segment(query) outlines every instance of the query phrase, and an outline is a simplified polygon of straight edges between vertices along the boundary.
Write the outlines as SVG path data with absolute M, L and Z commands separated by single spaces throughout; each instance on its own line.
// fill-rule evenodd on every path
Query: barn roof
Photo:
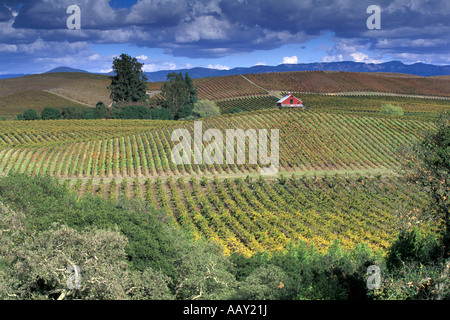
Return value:
M 292 94 L 290 93 L 284 97 L 277 102 L 278 103 L 282 103 L 289 98 L 293 97 L 297 99 L 297 100 L 301 100 L 297 98 Z
M 294 95 L 290 94 L 289 94 L 285 96 L 285 97 L 281 99 L 276 103 L 280 103 L 284 102 L 284 101 Z

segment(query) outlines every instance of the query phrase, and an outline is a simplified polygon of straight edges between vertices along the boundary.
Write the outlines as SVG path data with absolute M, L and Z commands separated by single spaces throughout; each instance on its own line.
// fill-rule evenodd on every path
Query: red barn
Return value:
M 299 107 L 303 107 L 303 105 L 302 101 L 297 98 L 290 93 L 284 97 L 285 98 L 280 99 L 277 103 L 278 106 L 283 107 L 292 107 L 296 108 Z

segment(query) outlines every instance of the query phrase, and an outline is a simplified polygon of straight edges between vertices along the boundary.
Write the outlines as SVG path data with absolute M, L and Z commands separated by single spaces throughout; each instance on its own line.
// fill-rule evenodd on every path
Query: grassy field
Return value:
M 373 115 L 379 112 L 383 104 L 391 104 L 401 107 L 405 113 L 405 117 L 426 118 L 433 119 L 438 113 L 450 110 L 450 99 L 400 96 L 396 96 L 380 94 L 375 95 L 371 94 L 356 93 L 339 95 L 317 94 L 293 92 L 295 96 L 302 100 L 304 106 L 312 110 L 330 112 L 364 114 Z M 253 111 L 271 108 L 277 108 L 278 97 L 270 96 L 259 96 L 255 97 L 245 97 L 223 100 L 216 102 L 222 112 L 226 112 L 231 109 L 240 109 L 244 111 Z

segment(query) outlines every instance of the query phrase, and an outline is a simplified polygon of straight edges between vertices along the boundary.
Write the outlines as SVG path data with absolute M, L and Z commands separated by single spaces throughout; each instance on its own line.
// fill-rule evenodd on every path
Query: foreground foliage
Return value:
M 0 299 L 373 299 L 422 299 L 449 298 L 447 268 L 439 250 L 428 250 L 437 243 L 435 238 L 423 243 L 421 236 L 400 236 L 387 257 L 399 257 L 409 265 L 392 267 L 380 252 L 375 252 L 365 245 L 358 245 L 350 250 L 344 250 L 337 241 L 325 252 L 320 252 L 313 246 L 301 242 L 278 253 L 261 252 L 248 258 L 238 253 L 226 256 L 216 244 L 203 241 L 195 241 L 186 233 L 170 226 L 170 217 L 137 201 L 122 201 L 118 204 L 89 196 L 81 199 L 51 178 L 15 175 L 0 179 L 0 199 L 2 203 L 0 210 Z M 382 269 L 381 288 L 374 291 L 367 289 L 367 267 L 375 264 Z M 68 268 L 74 265 L 79 266 L 81 277 L 76 288 L 67 285 L 74 279 Z M 415 248 L 424 248 L 418 251 L 407 250 L 411 245 Z M 418 261 L 414 252 L 422 252 Z

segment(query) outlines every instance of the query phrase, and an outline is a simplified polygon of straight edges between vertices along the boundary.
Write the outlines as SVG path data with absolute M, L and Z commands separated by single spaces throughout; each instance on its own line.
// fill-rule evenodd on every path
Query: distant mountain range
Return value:
M 231 75 L 276 72 L 301 71 L 334 71 L 357 72 L 372 72 L 401 73 L 427 77 L 429 76 L 450 75 L 450 65 L 446 66 L 441 66 L 419 63 L 410 65 L 406 65 L 398 61 L 394 61 L 380 64 L 371 64 L 352 62 L 313 63 L 303 64 L 283 64 L 276 66 L 268 66 L 260 65 L 247 68 L 236 68 L 228 70 L 222 70 L 203 68 L 197 68 L 176 70 L 168 70 L 146 73 L 150 81 L 155 82 L 166 80 L 166 75 L 171 72 L 180 72 L 184 73 L 188 72 L 192 79 L 198 78 L 222 76 Z
M 431 76 L 450 75 L 450 65 L 445 66 L 441 66 L 419 63 L 408 65 L 398 61 L 394 61 L 378 64 L 370 64 L 345 61 L 343 62 L 319 63 L 291 64 L 283 64 L 276 66 L 269 66 L 261 65 L 250 67 L 242 67 L 225 70 L 212 69 L 199 67 L 190 69 L 170 70 L 166 70 L 146 73 L 149 81 L 154 82 L 165 81 L 167 74 L 174 72 L 189 73 L 192 79 L 200 78 L 244 74 L 297 71 L 334 71 L 357 72 L 369 72 L 400 73 L 427 77 Z M 88 71 L 66 67 L 58 67 L 45 73 L 69 72 L 88 73 Z M 11 75 L 0 75 L 0 79 L 19 77 L 27 74 L 13 74 Z M 109 73 L 105 75 L 111 75 L 114 73 Z

